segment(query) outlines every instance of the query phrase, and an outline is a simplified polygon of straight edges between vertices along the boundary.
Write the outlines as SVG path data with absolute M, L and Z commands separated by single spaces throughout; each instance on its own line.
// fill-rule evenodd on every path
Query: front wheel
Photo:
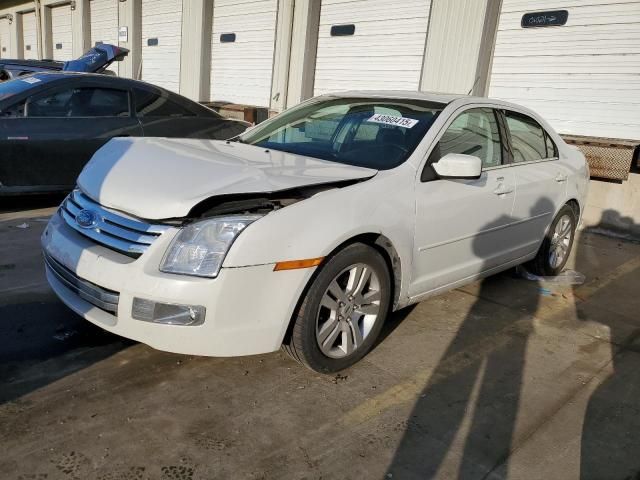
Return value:
M 566 264 L 573 245 L 577 223 L 575 211 L 568 205 L 564 205 L 560 210 L 554 219 L 545 237 L 536 257 L 527 265 L 531 272 L 540 276 L 555 276 L 561 273 Z
M 370 350 L 379 334 L 389 309 L 391 293 L 391 281 L 386 262 L 379 252 L 366 244 L 356 243 L 348 246 L 329 258 L 313 281 L 301 302 L 295 317 L 291 334 L 282 347 L 294 359 L 313 370 L 324 373 L 335 372 L 346 368 L 358 361 Z

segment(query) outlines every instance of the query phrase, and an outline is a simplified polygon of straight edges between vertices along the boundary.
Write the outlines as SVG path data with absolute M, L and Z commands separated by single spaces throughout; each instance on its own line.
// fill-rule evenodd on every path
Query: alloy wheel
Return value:
M 321 351 L 330 358 L 341 358 L 350 355 L 362 345 L 372 330 L 380 313 L 381 292 L 379 278 L 370 266 L 362 263 L 358 263 L 343 270 L 331 281 L 321 300 L 316 319 L 316 339 Z
M 552 268 L 556 268 L 563 263 L 568 254 L 573 234 L 573 229 L 572 220 L 569 215 L 564 214 L 556 224 L 553 235 L 551 239 L 551 243 L 549 251 L 549 263 Z

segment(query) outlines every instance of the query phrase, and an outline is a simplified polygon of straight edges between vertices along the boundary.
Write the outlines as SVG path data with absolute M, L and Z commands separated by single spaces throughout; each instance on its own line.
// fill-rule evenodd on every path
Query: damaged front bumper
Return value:
M 179 229 L 171 228 L 162 234 L 137 260 L 95 243 L 68 226 L 57 212 L 52 218 L 42 237 L 42 245 L 47 261 L 47 278 L 54 291 L 64 303 L 81 316 L 108 331 L 149 345 L 157 349 L 177 353 L 212 356 L 235 356 L 270 352 L 279 349 L 300 295 L 315 268 L 274 272 L 274 264 L 268 264 L 230 268 L 222 268 L 217 278 L 213 279 L 163 273 L 159 271 L 159 265 L 166 249 Z M 139 300 L 167 305 L 201 307 L 202 316 L 201 321 L 183 324 L 158 323 L 151 318 L 140 318 Z M 134 301 L 138 304 L 134 310 Z

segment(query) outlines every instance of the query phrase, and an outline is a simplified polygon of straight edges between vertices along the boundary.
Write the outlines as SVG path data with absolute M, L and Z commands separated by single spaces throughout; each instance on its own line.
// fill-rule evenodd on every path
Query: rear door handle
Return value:
M 560 173 L 558 173 L 555 178 L 555 181 L 559 183 L 565 182 L 567 180 L 568 176 Z
M 514 189 L 501 184 L 493 191 L 494 194 L 499 195 L 505 195 L 514 191 Z

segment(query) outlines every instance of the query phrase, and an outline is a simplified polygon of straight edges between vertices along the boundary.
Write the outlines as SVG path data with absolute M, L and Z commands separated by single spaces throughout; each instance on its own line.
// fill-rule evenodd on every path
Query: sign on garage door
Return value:
M 277 8 L 277 0 L 216 0 L 214 4 L 212 44 L 211 75 L 211 100 L 267 107 L 270 103 Z
M 180 79 L 181 36 L 182 14 L 182 0 L 142 0 L 142 79 L 150 83 L 178 92 Z
M 491 73 L 489 95 L 528 106 L 542 115 L 561 133 L 587 136 L 640 139 L 640 35 L 640 1 L 588 0 L 572 2 L 562 7 L 568 11 L 567 23 L 562 26 L 523 28 L 521 22 L 525 14 L 548 9 L 548 2 L 541 0 L 526 2 L 515 0 L 503 0 Z
M 11 42 L 10 25 L 8 19 L 0 19 L 0 58 L 10 58 L 12 55 Z
M 92 0 L 89 2 L 90 8 L 90 16 L 91 46 L 102 43 L 107 44 L 118 45 L 118 0 Z M 119 62 L 114 62 L 108 69 L 118 74 L 118 68 Z
M 37 38 L 36 17 L 35 12 L 30 12 L 22 14 L 23 45 L 23 59 L 38 59 L 37 42 Z
M 64 5 L 51 7 L 51 24 L 52 34 L 53 56 L 54 60 L 66 61 L 71 60 L 73 56 L 72 47 L 72 25 L 71 6 L 68 4 Z
M 314 89 L 315 95 L 333 91 L 357 89 L 389 89 L 418 90 L 423 61 L 430 7 L 430 0 L 410 0 L 394 3 L 392 8 L 387 0 L 322 0 L 321 8 Z

